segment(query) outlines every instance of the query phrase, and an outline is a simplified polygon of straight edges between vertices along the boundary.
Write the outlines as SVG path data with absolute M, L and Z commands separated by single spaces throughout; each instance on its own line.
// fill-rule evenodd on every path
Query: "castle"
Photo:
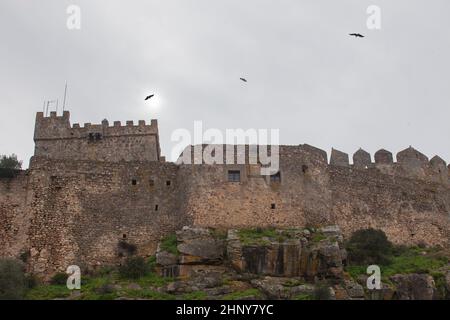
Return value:
M 402 244 L 420 244 L 448 246 L 450 242 L 450 169 L 442 159 L 436 156 L 429 161 L 427 157 L 411 147 L 398 153 L 396 163 L 390 151 L 380 150 L 374 156 L 374 163 L 367 152 L 360 150 L 354 153 L 352 165 L 347 154 L 333 149 L 329 160 L 326 152 L 308 145 L 280 146 L 279 173 L 272 176 L 260 175 L 261 164 L 247 161 L 243 164 L 179 164 L 166 161 L 161 155 L 157 121 L 134 123 L 128 120 L 124 126 L 119 122 L 109 123 L 106 119 L 100 124 L 71 125 L 69 112 L 65 110 L 62 117 L 53 112 L 47 117 L 37 112 L 34 138 L 35 150 L 28 170 L 19 172 L 14 178 L 0 178 L 0 256 L 19 257 L 26 261 L 30 272 L 45 275 L 64 270 L 71 264 L 88 267 L 119 263 L 118 244 L 125 242 L 136 246 L 138 255 L 149 256 L 154 254 L 159 240 L 186 225 L 219 228 L 319 226 L 337 224 L 347 237 L 356 230 L 371 227 L 384 230 L 391 241 Z M 191 152 L 195 147 L 188 147 L 184 152 Z

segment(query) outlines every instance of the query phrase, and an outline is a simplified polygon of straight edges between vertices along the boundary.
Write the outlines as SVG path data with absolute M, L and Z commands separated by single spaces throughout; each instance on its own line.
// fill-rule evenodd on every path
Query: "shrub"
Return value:
M 23 264 L 15 260 L 11 259 L 0 259 L 0 300 L 18 300 L 23 299 L 26 290 L 25 285 L 25 276 L 24 271 Z
M 119 268 L 119 274 L 122 278 L 129 279 L 138 279 L 144 276 L 149 272 L 149 268 L 144 258 L 140 257 L 131 257 L 126 260 Z
M 177 248 L 177 238 L 175 233 L 164 238 L 161 242 L 160 246 L 163 251 L 166 251 L 173 254 L 178 256 L 179 254 L 179 252 Z
M 30 274 L 27 274 L 25 277 L 25 287 L 28 289 L 32 289 L 38 286 L 39 282 L 38 278 L 34 275 Z
M 384 265 L 390 262 L 393 249 L 393 245 L 387 238 L 384 232 L 380 230 L 370 229 L 358 230 L 352 235 L 346 246 L 350 263 L 355 264 L 363 264 L 367 265 L 374 264 Z
M 68 275 L 64 273 L 56 273 L 51 279 L 51 281 L 50 281 L 52 285 L 66 285 L 68 277 Z

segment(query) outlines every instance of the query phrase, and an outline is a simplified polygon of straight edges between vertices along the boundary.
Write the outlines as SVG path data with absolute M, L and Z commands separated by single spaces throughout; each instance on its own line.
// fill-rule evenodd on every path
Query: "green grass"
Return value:
M 40 285 L 28 291 L 24 299 L 31 300 L 50 300 L 60 298 L 64 298 L 69 297 L 71 293 L 69 289 L 64 285 Z
M 312 295 L 308 294 L 300 294 L 295 296 L 294 296 L 292 300 L 314 300 L 314 297 Z
M 327 238 L 323 233 L 317 232 L 319 233 L 314 233 L 312 239 L 313 242 L 316 243 L 317 243 L 323 240 L 327 239 Z
M 271 228 L 266 229 L 255 228 L 257 229 L 242 229 L 238 231 L 238 235 L 241 242 L 245 245 L 267 245 L 271 242 L 263 238 L 275 239 L 279 239 L 280 235 L 276 230 Z
M 163 239 L 160 244 L 161 249 L 164 251 L 166 251 L 173 254 L 177 256 L 179 255 L 179 252 L 177 248 L 177 239 L 176 234 L 171 234 Z
M 182 299 L 185 300 L 204 300 L 207 298 L 207 294 L 205 292 L 201 291 L 194 291 L 196 292 L 187 293 L 182 296 Z
M 242 291 L 233 292 L 222 297 L 224 301 L 225 300 L 237 300 L 250 297 L 259 298 L 263 297 L 262 296 L 261 292 L 257 289 L 253 288 L 254 289 L 250 289 Z
M 431 273 L 440 268 L 448 264 L 448 258 L 441 256 L 429 255 L 427 250 L 422 249 L 413 247 L 406 250 L 399 255 L 393 257 L 391 262 L 387 265 L 381 267 L 382 276 L 388 277 L 397 274 L 404 273 L 402 274 L 417 273 Z M 425 256 L 421 252 L 426 252 Z
M 294 279 L 290 279 L 283 283 L 284 288 L 285 287 L 289 287 L 287 288 L 299 286 L 304 284 L 305 282 L 301 280 Z
M 408 248 L 403 248 L 396 250 L 396 253 L 390 257 L 390 262 L 384 265 L 380 265 L 382 278 L 387 282 L 389 277 L 398 274 L 425 273 L 431 274 L 448 264 L 448 258 L 445 256 L 440 256 L 438 252 L 433 248 L 427 249 L 423 249 L 415 247 L 410 247 Z M 367 266 L 355 265 L 346 266 L 346 271 L 350 274 L 352 278 L 356 278 L 360 275 L 366 274 Z
M 135 282 L 143 287 L 149 286 L 156 287 L 161 287 L 165 285 L 174 281 L 176 280 L 172 278 L 162 277 L 153 272 L 148 274 L 147 275 L 136 280 Z

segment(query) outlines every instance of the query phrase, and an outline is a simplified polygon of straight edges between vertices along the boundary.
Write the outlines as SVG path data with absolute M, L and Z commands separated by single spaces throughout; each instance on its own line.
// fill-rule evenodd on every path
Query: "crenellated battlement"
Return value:
M 51 112 L 49 117 L 45 117 L 42 112 L 37 112 L 34 137 L 35 145 L 35 156 L 45 156 L 50 158 L 59 159 L 97 160 L 114 162 L 121 161 L 160 161 L 160 154 L 158 124 L 157 120 L 151 120 L 149 125 L 142 119 L 135 125 L 133 121 L 127 121 L 124 126 L 120 121 L 114 121 L 112 126 L 106 118 L 99 124 L 85 123 L 82 125 L 75 123 L 71 125 L 69 111 L 64 111 L 62 116 L 58 116 L 56 112 Z
M 384 174 L 397 175 L 412 178 L 434 181 L 446 184 L 450 184 L 450 170 L 445 161 L 438 156 L 434 156 L 430 161 L 427 156 L 411 146 L 397 153 L 395 163 L 393 155 L 390 151 L 383 149 L 378 150 L 374 156 L 374 162 L 372 162 L 370 154 L 361 148 L 353 154 L 353 164 L 351 165 L 348 160 L 348 154 L 334 149 L 332 150 L 330 162 L 330 166 L 346 167 L 361 170 L 372 168 L 376 168 Z

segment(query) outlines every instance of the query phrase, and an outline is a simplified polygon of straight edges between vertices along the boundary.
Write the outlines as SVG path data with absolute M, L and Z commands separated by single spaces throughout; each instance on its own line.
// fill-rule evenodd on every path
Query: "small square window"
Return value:
M 169 180 L 167 180 L 166 183 L 167 186 L 171 186 L 171 181 Z
M 137 185 L 137 180 L 135 179 L 132 180 L 132 184 L 133 186 Z
M 274 210 L 276 209 L 276 204 L 272 203 L 271 205 L 271 209 Z
M 231 170 L 229 171 L 228 172 L 228 181 L 231 182 L 240 182 L 240 171 L 238 170 Z
M 152 179 L 149 180 L 149 184 L 152 188 L 155 184 L 155 181 Z

